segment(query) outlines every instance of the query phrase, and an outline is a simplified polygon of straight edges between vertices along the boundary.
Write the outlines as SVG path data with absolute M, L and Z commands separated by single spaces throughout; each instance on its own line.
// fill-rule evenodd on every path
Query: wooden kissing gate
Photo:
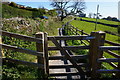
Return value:
M 30 50 L 21 48 L 18 47 L 5 44 L 1 44 L 2 46 L 2 48 L 7 49 L 13 50 L 17 52 L 27 53 L 28 54 L 37 56 L 37 63 L 30 62 L 19 60 L 3 57 L 3 61 L 12 62 L 18 64 L 29 65 L 38 67 L 38 75 L 42 75 L 40 74 L 41 70 L 43 74 L 47 74 L 49 76 L 64 76 L 68 75 L 68 73 L 49 73 L 49 68 L 55 69 L 58 68 L 64 68 L 68 66 L 77 69 L 77 73 L 69 73 L 69 74 L 74 75 L 80 75 L 80 79 L 82 79 L 82 80 L 88 77 L 95 79 L 100 77 L 100 73 L 115 73 L 118 78 L 120 74 L 120 55 L 118 58 L 108 59 L 104 58 L 103 55 L 103 51 L 108 50 L 119 50 L 120 48 L 119 46 L 104 46 L 105 38 L 105 33 L 101 31 L 97 32 L 91 32 L 91 34 L 90 35 L 86 35 L 68 36 L 48 36 L 47 33 L 40 32 L 36 33 L 35 37 L 31 37 L 18 34 L 8 32 L 4 31 L 0 31 L 2 32 L 2 36 L 14 37 L 15 38 L 21 39 L 27 41 L 36 42 L 36 49 L 37 51 Z M 59 40 L 90 40 L 90 44 L 85 46 L 61 46 L 61 43 L 60 45 Z M 68 65 L 50 66 L 49 64 L 49 60 L 55 60 L 62 59 L 64 58 L 68 60 L 72 63 L 72 65 Z M 101 69 L 101 62 L 118 62 L 116 69 L 112 70 L 105 70 Z M 88 49 L 89 51 L 90 52 L 86 55 L 70 55 L 67 50 L 78 50 L 84 49 Z M 57 50 L 61 51 L 64 55 L 60 56 L 50 56 L 48 55 L 49 51 L 54 51 Z M 78 64 L 77 59 L 86 59 L 89 61 L 86 63 L 79 63 Z M 52 41 L 53 42 L 55 46 L 48 46 L 48 41 Z M 87 70 L 86 68 L 87 66 Z

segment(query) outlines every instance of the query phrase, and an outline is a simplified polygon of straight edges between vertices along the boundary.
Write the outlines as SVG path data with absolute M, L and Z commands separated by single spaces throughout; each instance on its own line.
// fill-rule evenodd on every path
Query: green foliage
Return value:
M 15 7 L 3 4 L 2 7 L 2 17 L 5 18 L 18 17 L 25 17 L 25 18 L 29 17 L 30 18 L 39 17 L 45 14 L 46 14 L 46 13 L 45 9 L 38 8 L 40 9 L 34 8 L 29 8 L 23 9 L 15 8 Z M 14 4 L 13 3 L 13 5 L 14 5 Z
M 17 4 L 13 2 L 12 1 L 9 5 L 13 7 L 17 7 Z
M 49 9 L 48 14 L 52 16 L 57 16 L 57 14 L 56 10 L 50 10 Z
M 20 9 L 12 7 L 8 5 L 4 5 L 3 3 L 2 8 L 2 17 L 5 18 L 18 17 L 32 17 L 32 12 L 27 10 Z

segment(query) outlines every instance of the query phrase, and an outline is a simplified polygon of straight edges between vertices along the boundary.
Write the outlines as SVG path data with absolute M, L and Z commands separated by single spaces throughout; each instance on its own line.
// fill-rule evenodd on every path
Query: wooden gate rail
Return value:
M 120 58 L 100 58 L 99 57 L 98 62 L 120 62 Z
M 71 50 L 84 49 L 89 49 L 91 47 L 87 46 L 64 46 L 62 47 L 66 50 Z M 61 50 L 59 48 L 55 47 L 48 47 L 49 52 L 50 51 L 55 50 Z
M 117 58 L 120 58 L 120 55 L 117 54 L 109 50 L 106 50 L 104 51 L 111 55 Z
M 27 36 L 14 33 L 4 31 L 0 30 L 1 33 L 2 31 L 2 36 L 14 37 L 15 38 L 21 39 L 26 41 L 30 41 L 40 43 L 42 43 L 42 38 L 38 38 Z
M 55 39 L 60 40 L 86 40 L 95 39 L 95 37 L 83 35 L 79 36 L 54 36 Z M 52 40 L 53 38 L 53 36 L 50 37 L 49 35 L 48 40 Z
M 113 73 L 120 72 L 120 70 L 116 69 L 111 70 L 101 69 L 96 71 L 99 73 Z
M 40 56 L 42 59 L 43 55 L 43 52 L 39 52 L 27 49 L 21 48 L 14 46 L 9 45 L 5 44 L 1 44 L 0 45 L 2 45 L 2 48 L 12 50 L 18 52 L 25 53 L 37 56 Z
M 111 55 L 115 57 L 116 58 L 104 58 L 106 57 L 102 58 L 98 58 L 97 61 L 99 63 L 105 62 L 110 64 L 114 69 L 110 70 L 106 69 L 98 69 L 97 72 L 100 73 L 116 73 L 115 77 L 116 76 L 118 78 L 120 78 L 120 65 L 119 67 L 120 63 L 120 55 L 117 54 L 110 51 L 111 50 L 118 50 L 116 51 L 120 50 L 120 46 L 111 46 L 113 47 L 109 46 L 99 46 L 99 49 L 102 51 L 104 51 Z M 118 62 L 118 64 L 114 64 L 113 62 Z
M 115 43 L 107 40 L 105 40 L 105 43 L 115 46 L 120 46 L 120 44 L 119 43 Z
M 12 61 L 12 63 L 25 65 L 34 67 L 38 67 L 42 69 L 45 69 L 43 68 L 44 66 L 45 65 L 41 64 L 30 62 L 20 60 L 8 58 L 2 58 L 3 62 L 5 62 L 9 63 L 7 62 L 11 63 Z
M 70 55 L 71 58 L 76 59 L 87 59 L 88 57 L 88 55 Z M 64 54 L 63 56 L 51 56 L 50 55 L 49 60 L 56 60 L 65 59 L 65 58 Z
M 120 50 L 120 46 L 99 46 L 99 49 L 102 50 Z

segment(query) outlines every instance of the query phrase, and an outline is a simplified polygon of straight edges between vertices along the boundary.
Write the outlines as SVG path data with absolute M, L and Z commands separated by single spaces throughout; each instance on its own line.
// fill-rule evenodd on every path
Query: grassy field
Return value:
M 90 34 L 92 31 L 109 31 L 117 34 L 118 33 L 118 29 L 113 27 L 105 26 L 106 25 L 97 24 L 96 30 L 94 30 L 95 26 L 95 23 L 85 22 L 86 21 L 73 20 L 71 23 L 71 24 L 81 30 L 84 30 L 85 32 Z M 110 40 L 111 41 L 119 43 L 118 42 L 118 36 L 107 34 L 106 35 L 106 40 Z
M 118 22 L 114 21 L 110 21 L 101 19 L 98 19 L 98 22 L 109 24 L 114 25 L 118 25 Z M 83 18 L 81 19 L 92 21 L 96 21 L 96 19 L 92 18 Z

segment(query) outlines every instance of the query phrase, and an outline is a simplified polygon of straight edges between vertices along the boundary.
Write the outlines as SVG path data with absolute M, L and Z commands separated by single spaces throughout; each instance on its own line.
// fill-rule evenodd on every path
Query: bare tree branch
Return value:
M 68 1 L 63 0 L 57 1 L 58 0 L 53 0 L 52 4 L 51 4 L 58 12 L 59 10 L 59 14 L 61 18 L 61 21 L 66 17 L 69 15 L 74 15 L 80 13 L 82 13 L 83 12 L 85 8 L 85 4 L 84 0 L 78 0 L 75 2 L 71 2 L 71 0 L 66 0 Z

